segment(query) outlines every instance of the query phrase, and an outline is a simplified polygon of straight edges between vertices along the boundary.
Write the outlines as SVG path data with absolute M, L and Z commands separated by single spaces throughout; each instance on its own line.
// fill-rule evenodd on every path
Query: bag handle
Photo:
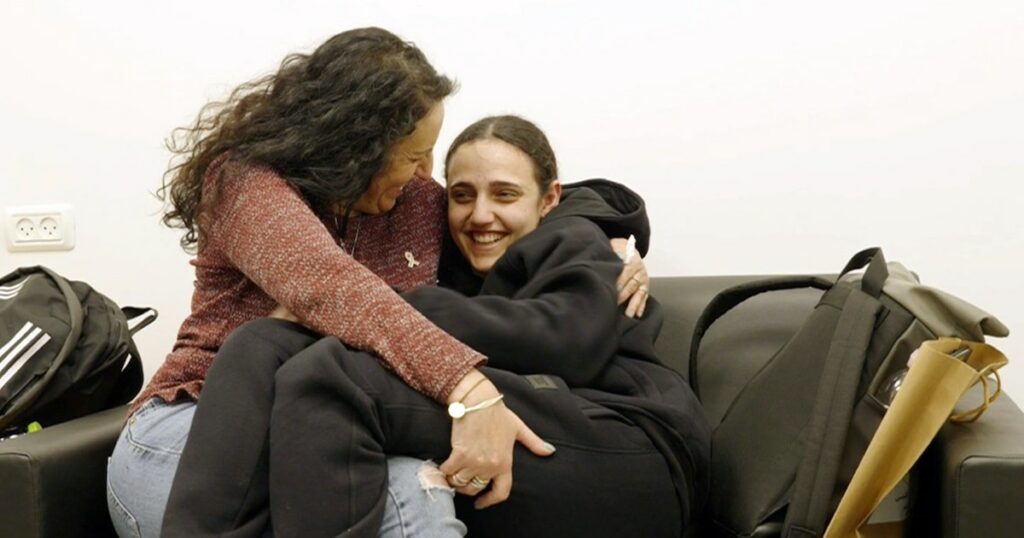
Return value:
M 841 272 L 837 280 L 852 271 L 867 267 L 861 283 L 861 289 L 876 299 L 880 297 L 885 283 L 889 276 L 887 264 L 880 247 L 869 247 L 859 252 L 853 256 Z
M 702 339 L 708 328 L 717 320 L 733 308 L 755 296 L 763 293 L 794 289 L 812 288 L 822 290 L 828 290 L 833 284 L 827 280 L 816 276 L 791 276 L 785 277 L 769 278 L 737 285 L 719 292 L 709 303 L 698 319 L 695 325 L 689 352 L 689 381 L 696 396 L 700 399 L 697 364 L 697 357 Z
M 69 334 L 51 365 L 40 381 L 31 385 L 29 390 L 23 398 L 16 399 L 14 404 L 0 419 L 0 429 L 6 428 L 20 412 L 29 407 L 39 398 L 51 379 L 55 375 L 66 358 L 74 351 L 81 336 L 84 317 L 82 306 L 77 296 L 65 279 L 47 267 L 41 266 L 18 268 L 15 272 L 28 276 L 32 274 L 42 274 L 53 281 L 64 296 L 69 312 Z
M 120 309 L 125 316 L 128 323 L 128 328 L 130 336 L 134 336 L 139 331 L 149 325 L 158 318 L 158 311 L 150 307 L 145 307 L 125 306 Z
M 998 369 L 1007 364 L 1008 360 L 1005 356 L 993 347 L 983 343 L 974 342 L 972 348 L 981 350 L 983 355 L 982 360 L 967 361 L 971 366 L 977 369 L 977 379 L 970 385 L 972 386 L 980 382 L 983 386 L 982 401 L 977 407 L 971 410 L 953 414 L 949 417 L 950 421 L 958 423 L 972 423 L 982 416 L 1002 392 L 1001 379 Z M 990 387 L 990 375 L 995 387 Z M 944 339 L 938 339 L 941 344 Z M 968 342 L 961 341 L 961 345 Z

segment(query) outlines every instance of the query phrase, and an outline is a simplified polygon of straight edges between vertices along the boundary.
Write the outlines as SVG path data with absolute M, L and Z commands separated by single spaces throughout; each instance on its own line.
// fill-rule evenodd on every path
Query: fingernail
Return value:
M 556 451 L 556 447 L 548 442 L 544 442 L 543 445 L 549 452 L 553 453 Z

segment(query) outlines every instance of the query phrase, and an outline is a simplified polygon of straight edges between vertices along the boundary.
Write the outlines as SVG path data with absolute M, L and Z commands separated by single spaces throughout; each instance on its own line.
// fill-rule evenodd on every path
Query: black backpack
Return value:
M 129 307 L 123 309 L 85 283 L 67 280 L 44 266 L 19 268 L 0 279 L 0 437 L 24 432 L 29 423 L 38 421 L 43 427 L 126 403 L 132 399 L 141 387 L 143 379 L 142 362 L 131 336 L 155 319 L 157 314 L 154 309 Z M 142 320 L 130 328 L 128 320 L 135 318 Z
M 709 498 L 707 535 L 730 537 L 775 536 L 807 538 L 821 536 L 887 407 L 886 389 L 896 373 L 905 368 L 911 352 L 926 340 L 945 335 L 983 342 L 984 335 L 1005 336 L 1009 332 L 997 319 L 961 300 L 919 283 L 916 275 L 897 263 L 887 264 L 880 249 L 871 247 L 855 255 L 834 282 L 817 276 L 783 277 L 744 284 L 723 291 L 711 301 L 696 324 L 689 357 L 690 382 L 707 409 L 712 425 L 711 493 Z M 764 342 L 779 334 L 780 321 L 814 304 L 799 327 L 779 349 L 765 349 Z M 863 276 L 846 274 L 866 266 Z M 716 319 L 724 327 L 716 333 Z M 787 308 L 783 315 L 771 309 Z

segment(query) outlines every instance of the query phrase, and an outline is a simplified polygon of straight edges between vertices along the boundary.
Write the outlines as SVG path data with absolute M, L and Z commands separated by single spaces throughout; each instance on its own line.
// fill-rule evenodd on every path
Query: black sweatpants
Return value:
M 410 388 L 369 354 L 349 350 L 335 338 L 323 338 L 282 360 L 287 347 L 309 337 L 309 333 L 279 322 L 263 321 L 247 325 L 263 338 L 287 342 L 257 350 L 233 337 L 220 351 L 208 378 L 172 491 L 165 522 L 165 536 L 205 535 L 260 536 L 269 516 L 276 536 L 314 537 L 335 535 L 376 537 L 386 500 L 387 455 L 406 455 L 443 461 L 450 451 L 450 418 L 442 406 Z M 574 395 L 559 378 L 522 376 L 486 367 L 483 371 L 505 395 L 505 404 L 558 451 L 550 457 L 537 457 L 517 445 L 514 457 L 512 496 L 491 509 L 473 510 L 470 499 L 459 497 L 459 514 L 474 536 L 503 536 L 674 537 L 682 534 L 678 503 L 666 463 L 644 433 L 618 413 Z M 276 367 L 272 382 L 255 378 Z M 233 442 L 201 443 L 210 437 L 227 437 Z M 252 416 L 269 409 L 269 419 Z M 245 400 L 245 406 L 222 403 Z M 208 400 L 212 391 L 224 394 Z
M 272 319 L 260 319 L 245 324 L 232 332 L 222 345 L 207 374 L 186 443 L 172 485 L 165 513 L 161 536 L 174 537 L 209 536 L 242 537 L 270 535 L 268 480 L 269 460 L 268 431 L 273 402 L 274 376 L 285 361 L 323 337 L 295 323 Z

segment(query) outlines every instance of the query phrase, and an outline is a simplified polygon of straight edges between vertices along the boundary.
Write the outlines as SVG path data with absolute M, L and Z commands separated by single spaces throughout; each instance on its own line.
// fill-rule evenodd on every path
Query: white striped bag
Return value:
M 69 281 L 47 268 L 37 266 L 20 268 L 0 278 L 0 438 L 23 433 L 30 422 L 37 422 L 46 426 L 126 403 L 139 391 L 143 380 L 141 359 L 131 336 L 156 318 L 157 312 L 151 308 L 121 307 L 85 283 Z M 128 319 L 138 321 L 130 326 Z

